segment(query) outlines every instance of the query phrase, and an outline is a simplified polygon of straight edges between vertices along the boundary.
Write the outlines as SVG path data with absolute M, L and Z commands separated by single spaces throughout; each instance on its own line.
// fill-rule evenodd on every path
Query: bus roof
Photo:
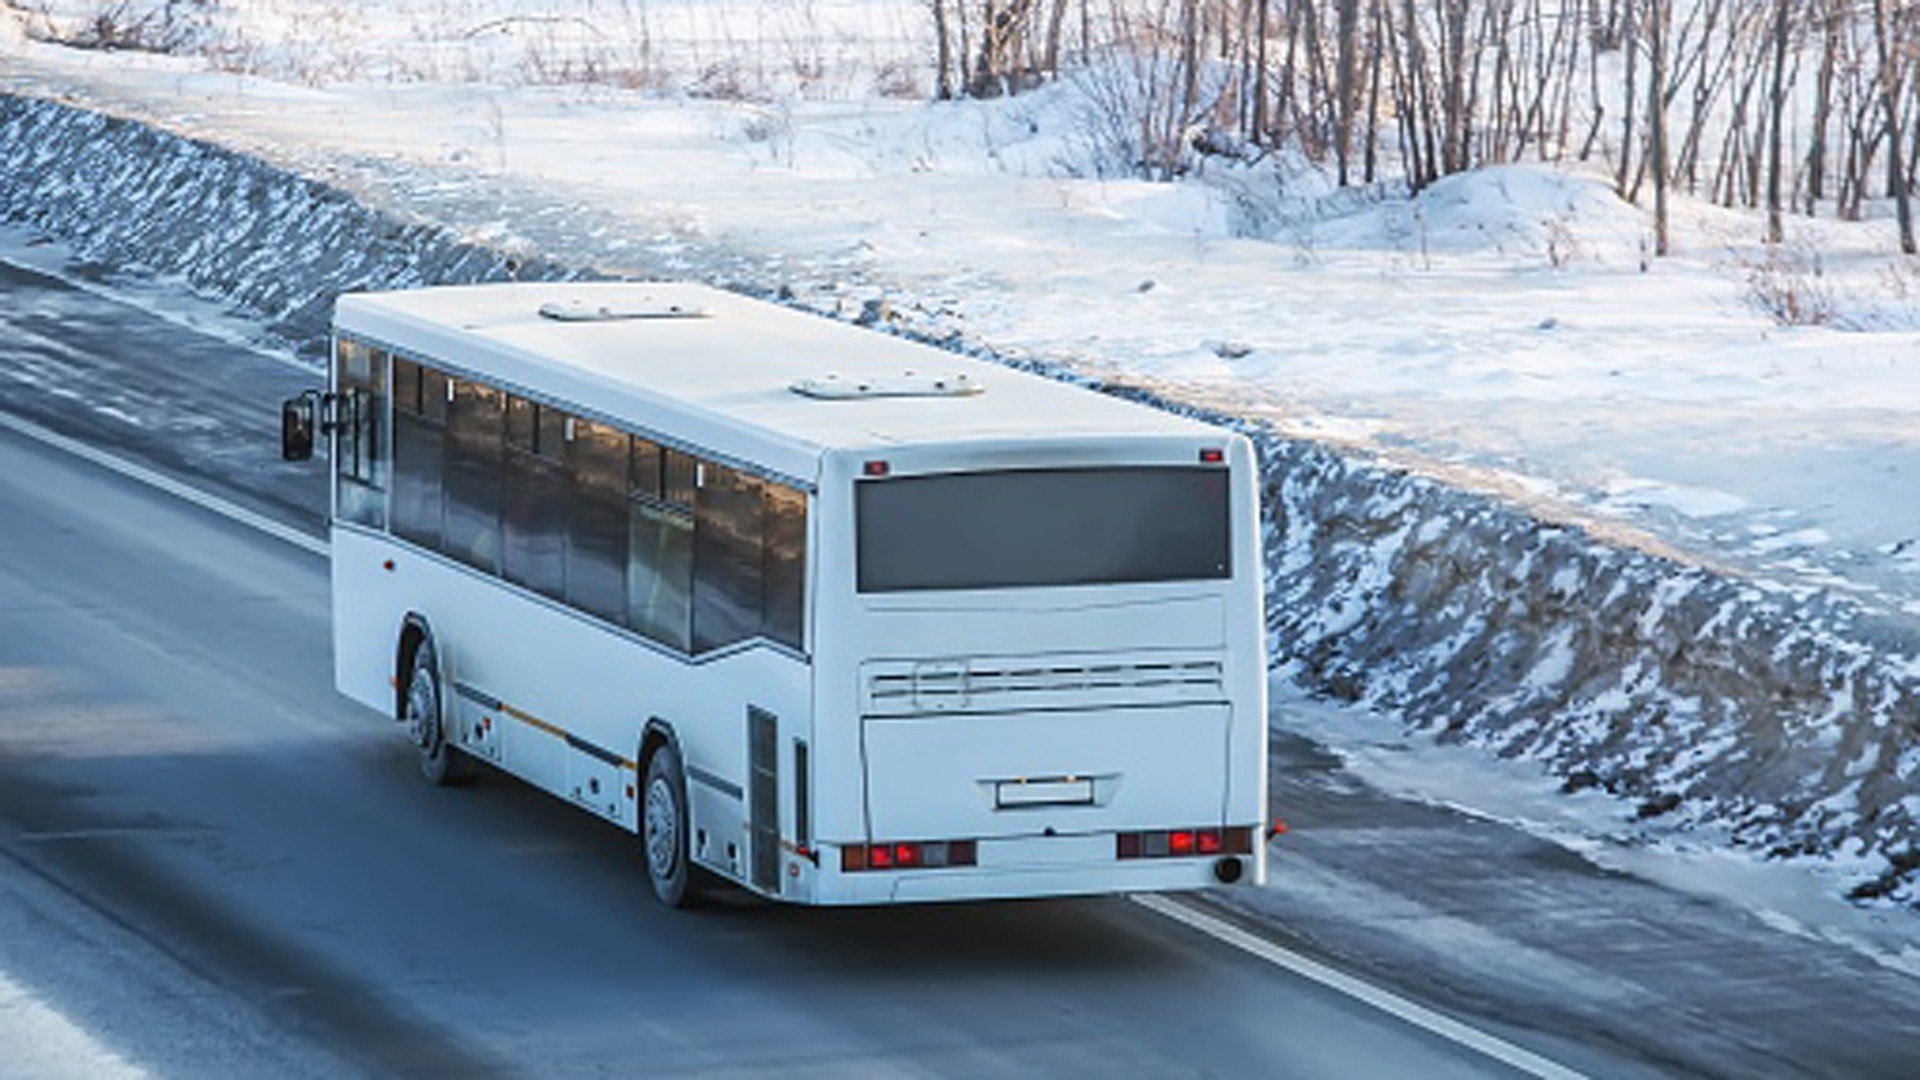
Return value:
M 566 403 L 640 429 L 676 435 L 795 476 L 812 477 L 823 450 L 1046 437 L 1176 436 L 1222 438 L 1220 429 L 1119 398 L 703 285 L 679 283 L 513 283 L 342 295 L 336 309 L 336 330 Z M 949 378 L 981 388 L 978 394 L 859 395 L 859 386 L 901 389 Z M 795 391 L 794 384 L 830 377 L 854 399 L 814 397 Z

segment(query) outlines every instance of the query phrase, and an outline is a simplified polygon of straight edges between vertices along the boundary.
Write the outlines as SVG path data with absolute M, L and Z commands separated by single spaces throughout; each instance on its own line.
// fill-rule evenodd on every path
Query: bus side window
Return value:
M 576 418 L 567 457 L 571 486 L 566 563 L 566 599 L 571 606 L 613 621 L 623 621 L 627 606 L 626 572 L 629 559 L 628 507 L 630 459 L 629 436 L 607 425 Z
M 394 466 L 392 529 L 397 535 L 437 551 L 441 547 L 444 513 L 442 483 L 446 376 L 409 362 L 395 360 L 396 384 L 399 388 L 394 411 Z
M 630 481 L 632 494 L 657 500 L 662 497 L 662 466 L 663 450 L 658 444 L 637 435 L 630 438 Z
M 663 479 L 669 459 L 680 458 L 690 487 L 693 460 L 637 436 L 631 442 L 626 624 L 637 632 L 682 651 L 691 650 L 691 598 L 693 567 L 693 522 L 690 507 L 665 501 Z
M 333 449 L 336 484 L 336 512 L 339 520 L 380 528 L 385 526 L 388 447 L 384 419 L 386 400 L 387 354 L 345 337 L 338 339 L 336 351 L 336 418 L 340 423 Z
M 770 481 L 764 485 L 766 503 L 762 574 L 764 583 L 763 631 L 769 638 L 798 650 L 803 648 L 804 591 L 807 535 L 806 522 L 807 499 L 805 493 Z
M 564 428 L 564 414 L 523 398 L 510 397 L 507 406 L 507 449 L 504 462 L 502 493 L 502 574 L 510 581 L 555 598 L 564 595 L 567 510 L 567 477 L 560 464 L 542 455 L 541 435 L 551 432 L 558 438 Z
M 762 480 L 711 461 L 700 464 L 704 474 L 697 493 L 695 511 L 694 637 L 696 650 L 703 652 L 757 635 L 761 631 L 763 602 L 763 536 L 765 513 Z
M 690 513 L 694 506 L 700 466 L 698 459 L 682 452 L 670 449 L 663 449 L 662 486 L 660 497 L 666 503 L 684 508 Z
M 505 419 L 504 394 L 498 390 L 466 379 L 450 380 L 453 400 L 448 407 L 443 481 L 445 501 L 444 536 L 446 554 L 488 572 L 499 572 L 501 550 L 501 477 Z

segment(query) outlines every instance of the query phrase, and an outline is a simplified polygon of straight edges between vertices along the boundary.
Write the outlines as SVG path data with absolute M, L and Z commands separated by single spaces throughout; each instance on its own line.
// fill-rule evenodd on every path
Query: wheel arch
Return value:
M 649 718 L 643 730 L 636 758 L 638 776 L 644 779 L 652 758 L 662 747 L 671 747 L 681 760 L 683 770 L 685 766 L 685 755 L 679 744 L 675 729 L 669 721 L 657 716 Z
M 395 693 L 394 716 L 398 718 L 404 716 L 405 700 L 408 685 L 412 678 L 414 663 L 422 646 L 435 641 L 430 624 L 424 615 L 410 611 L 403 619 L 396 646 L 393 686 Z

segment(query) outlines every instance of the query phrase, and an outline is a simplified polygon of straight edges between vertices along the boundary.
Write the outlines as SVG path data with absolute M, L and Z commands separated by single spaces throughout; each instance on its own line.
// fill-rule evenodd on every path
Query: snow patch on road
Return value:
M 61 1080 L 82 1075 L 97 1080 L 140 1080 L 151 1075 L 133 1066 L 0 970 L 0 1046 L 6 1047 L 6 1074 L 16 1080 Z

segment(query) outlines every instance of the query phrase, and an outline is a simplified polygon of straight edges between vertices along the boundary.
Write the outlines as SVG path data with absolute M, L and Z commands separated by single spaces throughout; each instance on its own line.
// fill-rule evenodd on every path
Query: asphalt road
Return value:
M 336 697 L 330 685 L 326 567 L 322 558 L 8 432 L 0 434 L 0 852 L 17 896 L 30 887 L 61 925 L 90 920 L 121 941 L 117 951 L 43 947 L 32 924 L 0 941 L 0 971 L 136 1067 L 171 1075 L 337 1074 L 346 1061 L 373 1075 L 1041 1075 L 1480 1076 L 1510 1074 L 1495 1062 L 1118 899 L 843 911 L 803 910 L 739 900 L 694 913 L 667 912 L 647 901 L 632 837 L 498 776 L 465 790 L 432 790 L 417 779 L 407 743 L 390 722 Z M 190 473 L 272 453 L 270 405 L 279 377 L 222 367 L 222 348 L 156 355 L 147 376 L 227 401 L 207 416 L 169 413 L 158 381 L 147 395 L 98 362 L 129 348 L 88 298 L 9 272 L 8 294 L 64 309 L 41 314 L 103 335 L 96 343 L 38 331 L 12 338 L 0 359 L 0 404 L 37 413 L 80 438 L 133 448 Z M 227 492 L 266 509 L 312 505 L 274 465 L 229 469 Z M 156 965 L 178 970 L 145 997 L 108 992 Z

